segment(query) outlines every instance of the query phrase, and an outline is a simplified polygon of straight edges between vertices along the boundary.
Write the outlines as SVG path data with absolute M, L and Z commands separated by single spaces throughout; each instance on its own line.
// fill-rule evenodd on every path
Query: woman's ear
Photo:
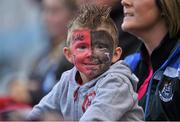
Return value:
M 63 52 L 67 60 L 71 63 L 73 63 L 71 50 L 67 47 L 64 47 L 63 50 Z
M 115 47 L 114 53 L 112 57 L 112 63 L 113 63 L 117 62 L 120 58 L 122 53 L 122 48 L 121 47 L 117 47 L 116 49 Z

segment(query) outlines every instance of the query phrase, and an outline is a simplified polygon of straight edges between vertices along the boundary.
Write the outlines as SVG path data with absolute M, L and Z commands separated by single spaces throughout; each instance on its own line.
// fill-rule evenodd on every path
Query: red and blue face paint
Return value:
M 90 80 L 101 74 L 107 70 L 110 66 L 113 53 L 113 42 L 112 38 L 107 32 L 103 31 L 91 31 L 87 29 L 83 29 L 81 30 L 77 30 L 73 31 L 72 35 L 72 39 L 70 47 L 72 52 L 73 60 L 74 65 L 76 66 L 80 73 L 82 73 Z

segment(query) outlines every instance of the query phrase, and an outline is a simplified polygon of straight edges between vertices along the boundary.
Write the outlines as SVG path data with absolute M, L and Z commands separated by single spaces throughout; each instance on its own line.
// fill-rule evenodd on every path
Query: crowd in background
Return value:
M 62 73 L 68 69 L 73 68 L 71 64 L 67 62 L 63 54 L 63 47 L 65 46 L 65 42 L 67 34 L 67 30 L 68 22 L 72 21 L 73 17 L 77 14 L 79 8 L 86 4 L 95 4 L 100 6 L 104 5 L 112 7 L 111 16 L 117 25 L 119 32 L 119 39 L 121 42 L 121 47 L 123 48 L 122 59 L 128 55 L 136 51 L 140 45 L 141 41 L 138 40 L 137 37 L 131 35 L 131 34 L 122 31 L 121 26 L 123 19 L 123 7 L 120 0 L 1 0 L 0 3 L 0 73 L 0 120 L 23 120 L 26 113 L 31 110 L 32 107 L 39 102 L 41 98 L 47 94 L 57 82 L 60 78 Z M 55 119 L 56 114 L 50 115 L 49 119 L 54 117 Z M 48 120 L 48 117 L 44 119 Z

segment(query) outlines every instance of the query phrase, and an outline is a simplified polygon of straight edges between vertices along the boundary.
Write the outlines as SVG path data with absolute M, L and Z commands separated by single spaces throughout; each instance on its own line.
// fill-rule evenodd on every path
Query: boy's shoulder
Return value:
M 138 82 L 138 78 L 135 76 L 127 65 L 128 64 L 125 64 L 123 60 L 121 60 L 119 61 L 114 64 L 104 73 L 99 77 L 103 77 L 100 79 L 99 78 L 98 84 L 102 85 L 105 84 L 109 83 L 113 85 L 113 84 L 116 85 L 125 84 L 123 83 L 130 85 L 134 86 L 132 87 L 136 86 L 137 82 Z
M 76 71 L 77 72 L 75 67 L 72 68 L 68 70 L 63 72 L 61 78 L 66 77 L 66 78 L 71 77 L 74 75 L 75 75 Z M 61 80 L 61 79 L 60 78 L 60 80 Z
M 75 77 L 75 75 L 77 71 L 75 67 L 74 67 L 69 70 L 63 72 L 60 79 L 59 79 L 58 83 L 60 84 L 65 83 L 69 83 L 66 81 L 72 81 Z

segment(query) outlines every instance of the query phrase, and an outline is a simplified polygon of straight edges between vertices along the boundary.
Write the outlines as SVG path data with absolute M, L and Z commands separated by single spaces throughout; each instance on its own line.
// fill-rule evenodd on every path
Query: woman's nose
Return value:
M 132 4 L 130 0 L 121 0 L 121 4 L 125 7 L 131 6 L 131 4 Z

